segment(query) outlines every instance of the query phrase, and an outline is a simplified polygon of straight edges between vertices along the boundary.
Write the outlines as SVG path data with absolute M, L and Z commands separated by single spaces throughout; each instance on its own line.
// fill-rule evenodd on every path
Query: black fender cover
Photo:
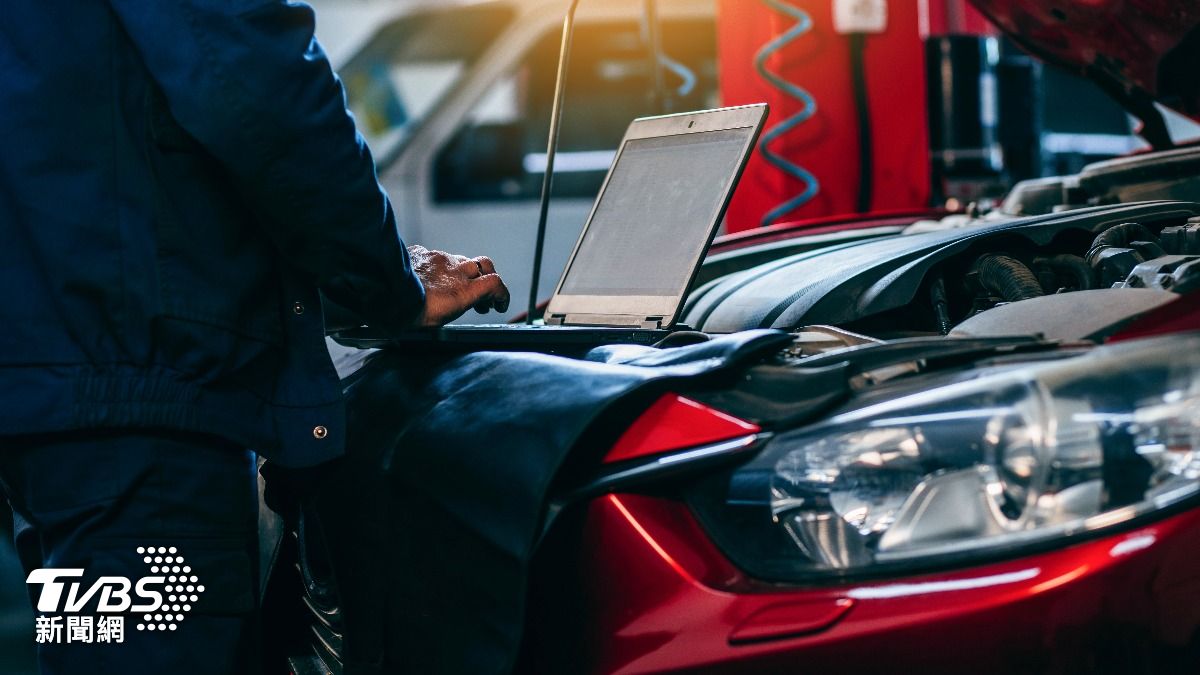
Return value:
M 587 361 L 533 354 L 485 352 L 438 358 L 386 349 L 373 355 L 359 371 L 345 380 L 349 419 L 347 456 L 332 466 L 308 497 L 308 507 L 322 525 L 339 589 L 346 631 L 342 649 L 347 672 L 502 673 L 512 670 L 522 636 L 528 569 L 542 528 L 554 478 L 571 454 L 607 448 L 636 415 L 661 394 L 678 388 L 721 388 L 748 366 L 778 352 L 791 341 L 785 332 L 762 330 L 724 336 L 701 344 L 666 350 L 615 347 L 596 350 Z

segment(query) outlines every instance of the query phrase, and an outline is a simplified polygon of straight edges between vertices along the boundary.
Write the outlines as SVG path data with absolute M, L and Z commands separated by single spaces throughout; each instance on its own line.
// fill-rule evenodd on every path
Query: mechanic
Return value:
M 343 90 L 315 38 L 312 8 L 279 0 L 5 0 L 0 16 L 0 289 L 0 479 L 13 509 L 18 552 L 27 573 L 39 568 L 81 568 L 80 597 L 101 575 L 136 581 L 152 573 L 143 549 L 168 548 L 197 577 L 203 593 L 182 619 L 125 615 L 122 643 L 38 644 L 42 673 L 235 673 L 254 669 L 256 580 L 256 452 L 285 467 L 314 467 L 338 458 L 346 433 L 341 391 L 325 347 L 322 296 L 385 330 L 444 323 L 470 310 L 506 309 L 509 293 L 487 257 L 467 258 L 405 246 L 398 236 L 394 211 L 377 181 L 373 161 L 347 111 Z M 29 584 L 32 599 L 49 600 L 39 584 Z M 80 614 L 95 614 L 96 595 Z

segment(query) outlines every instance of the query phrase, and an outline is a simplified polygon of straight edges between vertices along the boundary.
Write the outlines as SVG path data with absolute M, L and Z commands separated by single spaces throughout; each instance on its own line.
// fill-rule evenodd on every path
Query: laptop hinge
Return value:
M 567 314 L 565 315 L 552 315 L 546 318 L 546 324 L 553 325 L 588 326 L 605 327 L 624 327 L 640 329 L 661 329 L 664 318 L 660 316 L 648 317 L 632 315 L 592 314 Z
M 662 329 L 664 317 L 658 316 L 653 317 L 643 317 L 641 328 L 645 329 L 657 330 Z

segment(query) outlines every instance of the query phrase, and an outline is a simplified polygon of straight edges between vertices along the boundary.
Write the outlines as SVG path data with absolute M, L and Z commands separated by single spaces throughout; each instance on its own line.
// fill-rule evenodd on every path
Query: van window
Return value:
M 558 29 L 547 32 L 521 60 L 514 72 L 496 82 L 478 102 L 469 118 L 437 155 L 434 167 L 433 201 L 440 203 L 535 200 L 540 196 L 560 40 Z M 554 188 L 555 197 L 592 199 L 596 195 L 627 126 L 636 117 L 664 112 L 655 105 L 650 58 L 640 23 L 632 22 L 584 24 L 577 26 L 570 62 Z M 663 20 L 662 43 L 669 61 L 664 78 L 668 95 L 666 105 L 675 112 L 717 107 L 718 103 L 715 27 L 711 19 Z
M 355 116 L 358 128 L 381 163 L 385 165 L 420 122 L 460 80 L 513 18 L 512 9 L 495 5 L 484 5 L 473 7 L 458 7 L 450 11 L 423 11 L 409 14 L 385 26 L 340 71 L 347 94 L 348 105 Z

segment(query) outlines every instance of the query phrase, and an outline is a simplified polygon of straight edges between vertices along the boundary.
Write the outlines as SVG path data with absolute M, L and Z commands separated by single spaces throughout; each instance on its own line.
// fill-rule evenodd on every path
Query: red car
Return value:
M 720 390 L 672 391 L 647 407 L 589 469 L 577 475 L 532 563 L 518 671 L 551 673 L 784 672 L 1200 672 L 1200 292 L 1200 147 L 1183 147 L 1092 165 L 1075 175 L 1021 184 L 994 211 L 947 218 L 899 214 L 752 231 L 719 241 L 685 311 L 685 323 L 713 335 L 766 327 L 788 331 L 792 341 Z M 1200 111 L 1200 9 L 1186 3 L 979 1 L 986 14 L 1038 55 L 1090 72 L 1141 111 L 1155 97 L 1193 115 Z M 344 627 L 330 579 L 310 550 L 302 563 L 314 638 L 295 671 L 340 672 Z

